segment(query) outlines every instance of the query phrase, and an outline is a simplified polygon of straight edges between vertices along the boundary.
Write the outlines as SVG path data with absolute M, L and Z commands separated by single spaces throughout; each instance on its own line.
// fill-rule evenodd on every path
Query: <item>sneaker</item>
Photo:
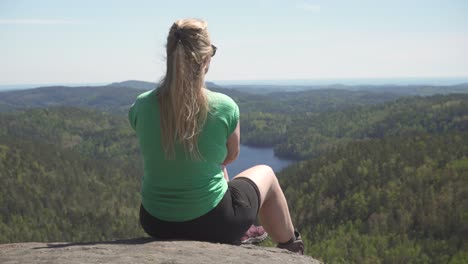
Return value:
M 295 237 L 285 243 L 278 243 L 277 246 L 279 248 L 286 249 L 292 252 L 302 255 L 304 254 L 304 244 L 298 231 L 295 231 L 294 233 Z
M 257 244 L 263 241 L 267 238 L 268 234 L 265 231 L 262 226 L 256 226 L 252 225 L 247 231 L 241 239 L 241 244 Z

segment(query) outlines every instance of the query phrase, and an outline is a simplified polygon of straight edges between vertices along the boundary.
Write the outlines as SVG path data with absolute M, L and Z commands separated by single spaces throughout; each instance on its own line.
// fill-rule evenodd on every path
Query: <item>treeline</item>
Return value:
M 416 134 L 353 142 L 333 150 L 326 155 L 290 166 L 278 176 L 285 190 L 295 224 L 300 228 L 307 239 L 307 253 L 328 263 L 468 263 L 468 132 L 450 132 L 438 135 Z

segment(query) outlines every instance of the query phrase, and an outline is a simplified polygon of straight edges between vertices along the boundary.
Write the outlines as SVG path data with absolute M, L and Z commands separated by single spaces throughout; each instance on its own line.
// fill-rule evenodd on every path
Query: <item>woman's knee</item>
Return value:
M 264 176 L 266 176 L 276 179 L 276 176 L 274 170 L 270 166 L 261 164 L 263 165 L 258 165 L 253 168 L 258 168 L 258 170 L 262 170 L 261 171 Z
M 280 185 L 279 184 L 278 180 L 274 171 L 271 166 L 265 165 L 257 165 L 261 167 L 264 172 L 264 174 L 268 179 L 271 183 L 272 186 L 276 185 Z
M 245 177 L 249 178 L 254 181 L 257 185 L 261 185 L 265 187 L 266 184 L 269 188 L 272 185 L 277 184 L 278 181 L 275 174 L 273 170 L 270 166 L 266 165 L 257 165 L 255 166 L 250 168 L 242 172 L 234 178 L 239 177 Z
M 262 164 L 260 165 L 255 166 L 258 167 L 265 171 L 265 173 L 275 175 L 273 170 L 271 166 Z

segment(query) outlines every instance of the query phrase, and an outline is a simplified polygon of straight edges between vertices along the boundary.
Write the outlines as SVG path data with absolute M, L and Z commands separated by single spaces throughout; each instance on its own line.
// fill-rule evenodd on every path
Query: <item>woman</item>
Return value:
M 228 96 L 205 89 L 204 78 L 217 48 L 211 44 L 207 29 L 207 22 L 195 19 L 177 20 L 171 27 L 167 40 L 167 70 L 164 78 L 157 89 L 143 93 L 136 100 L 129 112 L 129 119 L 132 126 L 136 131 L 144 161 L 144 176 L 142 182 L 142 204 L 140 210 L 140 222 L 146 233 L 154 237 L 166 239 L 189 239 L 225 243 L 238 244 L 241 237 L 253 223 L 258 215 L 263 226 L 280 248 L 285 248 L 293 252 L 303 253 L 304 247 L 299 235 L 293 228 L 286 200 L 274 173 L 270 167 L 263 165 L 253 167 L 241 173 L 228 182 L 227 174 L 223 172 L 225 166 L 237 158 L 240 146 L 239 109 L 235 102 Z

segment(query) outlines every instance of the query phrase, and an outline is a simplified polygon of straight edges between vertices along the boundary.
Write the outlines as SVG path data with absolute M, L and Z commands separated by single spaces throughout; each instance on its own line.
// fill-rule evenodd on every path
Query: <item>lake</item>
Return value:
M 230 178 L 232 178 L 244 170 L 245 170 L 256 165 L 265 164 L 263 165 L 268 165 L 273 168 L 273 170 L 277 172 L 286 167 L 295 161 L 278 158 L 274 154 L 273 148 L 261 148 L 251 147 L 244 145 L 240 145 L 240 154 L 237 160 L 227 166 L 228 174 Z

